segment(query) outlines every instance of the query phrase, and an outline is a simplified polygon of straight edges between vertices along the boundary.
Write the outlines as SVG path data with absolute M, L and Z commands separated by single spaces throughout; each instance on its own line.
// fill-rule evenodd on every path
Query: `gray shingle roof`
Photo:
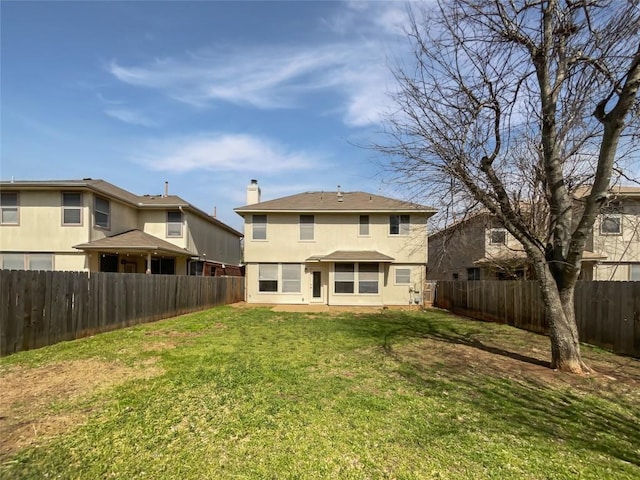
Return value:
M 245 206 L 234 209 L 240 215 L 252 212 L 376 212 L 403 212 L 436 213 L 435 208 L 364 192 L 306 192 L 298 194 Z
M 92 250 L 96 249 L 105 250 L 118 250 L 142 252 L 150 252 L 155 251 L 161 253 L 167 253 L 176 254 L 184 256 L 194 256 L 194 253 L 154 236 L 136 229 L 74 246 L 74 248 L 81 250 Z

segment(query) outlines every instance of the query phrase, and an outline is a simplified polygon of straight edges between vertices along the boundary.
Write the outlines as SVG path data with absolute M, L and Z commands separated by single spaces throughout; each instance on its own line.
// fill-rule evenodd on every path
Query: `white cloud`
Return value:
M 108 71 L 120 81 L 133 86 L 155 89 L 167 96 L 183 103 L 202 108 L 225 102 L 262 109 L 295 108 L 309 108 L 314 105 L 308 95 L 319 92 L 335 94 L 335 104 L 325 103 L 322 108 L 329 112 L 341 114 L 346 125 L 361 126 L 377 123 L 383 111 L 387 110 L 391 102 L 387 93 L 389 86 L 395 84 L 388 66 L 388 59 L 394 60 L 403 43 L 402 26 L 406 24 L 407 13 L 404 3 L 386 2 L 359 2 L 345 5 L 335 17 L 324 20 L 324 27 L 332 33 L 329 41 L 322 44 L 273 45 L 237 47 L 220 45 L 188 52 L 181 56 L 169 58 L 157 58 L 144 64 L 126 65 L 114 60 L 107 67 Z
M 155 127 L 159 124 L 155 121 L 138 112 L 122 108 L 117 109 L 111 109 L 105 110 L 105 114 L 111 117 L 119 120 L 126 123 L 136 125 L 147 127 Z
M 211 134 L 155 140 L 150 141 L 140 149 L 140 153 L 132 155 L 132 159 L 154 170 L 181 172 L 200 170 L 211 170 L 233 172 L 257 172 L 270 173 L 284 171 L 289 172 L 311 168 L 323 159 L 318 155 L 296 151 L 271 140 L 245 134 Z

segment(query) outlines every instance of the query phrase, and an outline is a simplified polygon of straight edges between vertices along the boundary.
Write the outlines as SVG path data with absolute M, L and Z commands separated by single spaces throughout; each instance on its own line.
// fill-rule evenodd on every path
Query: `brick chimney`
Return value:
M 261 190 L 256 179 L 252 179 L 247 187 L 246 205 L 250 205 L 260 203 L 261 195 Z

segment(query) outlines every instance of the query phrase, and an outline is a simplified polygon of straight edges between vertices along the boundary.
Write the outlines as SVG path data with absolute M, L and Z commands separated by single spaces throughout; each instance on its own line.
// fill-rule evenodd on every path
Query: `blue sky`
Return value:
M 161 193 L 167 180 L 171 191 L 209 213 L 217 206 L 218 218 L 241 230 L 241 219 L 231 209 L 245 204 L 245 188 L 251 178 L 258 178 L 265 199 L 311 190 L 359 190 L 399 196 L 382 181 L 374 152 L 354 146 L 374 142 L 381 129 L 380 114 L 392 106 L 388 95 L 395 85 L 388 66 L 393 65 L 408 44 L 401 29 L 407 13 L 402 2 L 31 2 L 1 1 L 1 139 L 0 178 L 7 180 L 102 178 L 137 194 Z

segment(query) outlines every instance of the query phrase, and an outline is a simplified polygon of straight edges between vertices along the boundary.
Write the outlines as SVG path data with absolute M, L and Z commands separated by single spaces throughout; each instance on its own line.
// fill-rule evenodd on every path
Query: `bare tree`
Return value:
M 395 69 L 400 92 L 395 97 L 398 109 L 388 116 L 388 141 L 374 148 L 391 155 L 389 166 L 394 178 L 412 188 L 448 199 L 451 205 L 477 202 L 487 208 L 522 245 L 540 283 L 549 324 L 553 367 L 578 374 L 591 371 L 581 358 L 573 299 L 584 248 L 596 218 L 606 201 L 618 160 L 623 152 L 633 152 L 637 142 L 640 108 L 636 96 L 640 81 L 640 12 L 636 0 L 442 0 L 410 12 L 411 23 L 408 32 L 416 64 Z M 574 208 L 573 191 L 586 185 L 590 189 L 580 209 Z

